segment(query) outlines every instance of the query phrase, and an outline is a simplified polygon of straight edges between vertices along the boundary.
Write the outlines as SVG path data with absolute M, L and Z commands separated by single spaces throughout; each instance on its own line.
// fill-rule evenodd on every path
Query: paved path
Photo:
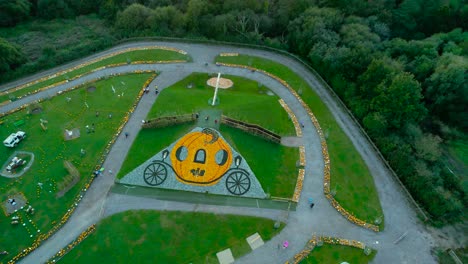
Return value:
M 280 234 L 255 251 L 237 260 L 240 263 L 283 263 L 300 251 L 313 234 L 326 235 L 362 241 L 379 251 L 373 262 L 378 263 L 436 263 L 429 250 L 435 243 L 417 218 L 402 192 L 353 121 L 311 73 L 300 64 L 288 57 L 264 51 L 224 46 L 154 42 L 141 42 L 122 45 L 92 56 L 97 57 L 123 48 L 147 45 L 171 46 L 185 50 L 192 56 L 194 62 L 182 64 L 144 65 L 130 65 L 102 70 L 46 91 L 22 99 L 0 108 L 0 113 L 37 99 L 50 96 L 59 91 L 97 77 L 139 69 L 144 70 L 157 70 L 163 72 L 152 82 L 162 89 L 183 78 L 192 72 L 222 73 L 243 76 L 258 81 L 270 88 L 284 100 L 298 118 L 304 124 L 302 141 L 306 149 L 306 172 L 301 199 L 298 204 L 297 211 L 290 213 L 287 219 L 288 224 Z M 323 195 L 323 164 L 318 136 L 305 111 L 291 94 L 278 82 L 260 73 L 235 68 L 219 67 L 212 64 L 214 57 L 221 52 L 235 52 L 268 58 L 286 65 L 305 79 L 330 109 L 339 124 L 351 139 L 373 175 L 385 215 L 385 230 L 379 233 L 375 233 L 357 226 L 344 219 L 329 203 Z M 255 210 L 247 208 L 207 205 L 197 205 L 126 196 L 107 193 L 114 181 L 115 174 L 107 173 L 96 179 L 71 218 L 61 229 L 36 250 L 23 259 L 22 263 L 42 263 L 71 241 L 90 225 L 111 214 L 130 209 L 147 209 L 213 212 L 223 214 L 236 214 L 262 216 L 273 219 L 285 219 L 284 212 L 275 210 Z M 117 139 L 104 164 L 105 169 L 110 169 L 115 173 L 119 170 L 132 143 L 140 128 L 141 120 L 145 118 L 151 106 L 157 98 L 154 92 L 143 96 L 124 129 L 129 135 L 128 139 L 122 135 Z M 287 239 L 290 243 L 289 249 L 278 251 L 277 244 Z M 90 57 L 49 71 L 53 72 L 87 61 Z M 312 210 L 308 208 L 307 197 L 314 197 L 316 205 Z M 20 80 L 13 84 L 1 86 L 0 90 L 9 89 L 25 80 Z M 397 244 L 393 243 L 405 232 L 409 232 L 407 236 Z M 39 74 L 33 77 L 38 78 L 43 75 Z

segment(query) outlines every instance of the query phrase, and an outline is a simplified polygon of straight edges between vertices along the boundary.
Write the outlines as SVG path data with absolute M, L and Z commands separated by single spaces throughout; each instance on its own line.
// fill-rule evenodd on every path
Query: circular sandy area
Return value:
M 233 85 L 233 81 L 229 79 L 224 78 L 220 78 L 219 83 L 219 88 L 226 89 L 231 88 Z M 216 87 L 217 77 L 213 77 L 208 80 L 207 83 L 209 86 Z

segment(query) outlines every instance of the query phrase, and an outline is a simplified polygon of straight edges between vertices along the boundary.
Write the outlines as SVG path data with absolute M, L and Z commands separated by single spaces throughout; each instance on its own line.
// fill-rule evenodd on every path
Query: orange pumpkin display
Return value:
M 187 134 L 178 141 L 173 147 L 170 158 L 174 170 L 179 181 L 195 185 L 215 185 L 225 172 L 230 168 L 232 161 L 232 153 L 230 147 L 224 139 L 220 137 L 216 131 L 212 129 L 206 128 L 201 131 L 196 131 Z

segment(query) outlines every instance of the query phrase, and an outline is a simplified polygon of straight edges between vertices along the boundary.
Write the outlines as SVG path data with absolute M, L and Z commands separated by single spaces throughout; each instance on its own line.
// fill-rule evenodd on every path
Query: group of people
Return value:
M 147 94 L 151 91 L 150 90 L 149 86 L 146 86 L 143 90 L 145 94 Z M 157 87 L 156 85 L 155 88 L 155 93 L 156 95 L 160 92 L 159 91 Z

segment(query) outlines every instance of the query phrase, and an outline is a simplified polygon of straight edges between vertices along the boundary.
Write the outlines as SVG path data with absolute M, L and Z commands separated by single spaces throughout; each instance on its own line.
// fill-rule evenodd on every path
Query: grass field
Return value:
M 24 88 L 11 93 L 0 95 L 0 103 L 11 98 L 15 98 L 23 96 L 38 89 L 72 78 L 79 75 L 85 74 L 93 70 L 107 65 L 140 61 L 158 61 L 162 60 L 166 61 L 183 60 L 189 61 L 189 56 L 181 54 L 177 52 L 159 49 L 151 49 L 147 50 L 139 50 L 131 51 L 113 56 L 96 62 L 79 68 L 64 74 L 43 81 Z
M 0 164 L 7 162 L 7 158 L 16 150 L 27 151 L 34 153 L 35 159 L 30 169 L 21 177 L 17 179 L 8 179 L 0 176 L 0 200 L 5 201 L 7 196 L 18 192 L 22 192 L 37 212 L 32 216 L 27 216 L 21 209 L 19 213 L 26 225 L 11 226 L 10 218 L 0 213 L 0 227 L 2 234 L 0 241 L 0 249 L 9 251 L 11 257 L 31 244 L 38 234 L 45 233 L 57 224 L 70 207 L 75 198 L 81 191 L 103 154 L 107 144 L 113 138 L 119 126 L 123 123 L 128 111 L 134 103 L 145 82 L 152 74 L 129 74 L 95 82 L 96 90 L 90 93 L 85 89 L 77 89 L 52 98 L 0 119 L 1 124 L 0 137 L 3 141 L 10 133 L 20 130 L 27 132 L 27 136 L 15 149 L 0 146 Z M 71 161 L 81 174 L 81 179 L 75 186 L 62 197 L 56 198 L 57 184 L 68 173 L 63 164 L 64 159 Z M 64 131 L 79 128 L 81 134 L 79 138 L 68 141 L 64 141 Z M 125 97 L 117 97 L 110 88 L 112 84 L 118 92 L 125 91 Z M 85 125 L 95 126 L 95 133 L 86 133 Z M 41 108 L 42 112 L 35 114 L 27 114 L 31 108 Z M 47 130 L 43 130 L 40 125 L 40 118 L 47 121 Z M 17 128 L 12 124 L 21 119 L 26 123 Z M 86 151 L 85 156 L 81 157 L 81 148 Z M 0 262 L 6 261 L 6 257 L 0 256 Z M 100 116 L 95 116 L 98 111 Z M 107 117 L 112 113 L 112 118 Z
M 295 135 L 294 126 L 287 113 L 280 105 L 278 101 L 280 99 L 276 95 L 270 96 L 265 93 L 269 88 L 260 85 L 256 82 L 240 77 L 224 75 L 223 77 L 231 79 L 234 83 L 234 87 L 225 90 L 219 88 L 218 95 L 220 103 L 213 108 L 217 109 L 221 109 L 224 115 L 247 122 L 257 124 L 281 135 Z M 212 108 L 207 101 L 213 97 L 214 88 L 206 85 L 206 81 L 212 77 L 208 74 L 194 73 L 183 80 L 175 84 L 168 89 L 163 90 L 155 105 L 148 114 L 148 118 L 176 115 L 198 112 L 203 109 Z M 188 84 L 192 84 L 193 88 L 187 89 Z
M 335 263 L 337 264 L 346 262 L 353 264 L 362 264 L 369 263 L 375 256 L 375 251 L 371 254 L 369 256 L 365 255 L 362 249 L 346 246 L 336 245 L 324 244 L 319 247 L 315 247 L 308 257 L 301 261 L 300 264 L 314 264 Z
M 301 77 L 285 66 L 270 60 L 251 56 L 241 55 L 233 57 L 217 57 L 215 61 L 219 62 L 252 66 L 253 67 L 264 70 L 273 74 L 284 80 L 297 91 L 301 89 L 302 93 L 301 97 L 310 108 L 318 120 L 327 138 L 328 149 L 331 161 L 331 189 L 336 191 L 335 199 L 347 210 L 352 213 L 358 218 L 373 224 L 375 219 L 383 215 L 373 178 L 360 155 L 354 147 L 352 143 L 338 124 L 329 110 L 312 89 Z
M 236 129 L 221 125 L 220 130 L 222 134 L 231 145 L 244 156 L 263 187 L 265 192 L 277 197 L 291 198 L 296 184 L 297 174 L 296 162 L 299 158 L 298 148 L 290 148 L 269 142 Z M 221 103 L 216 108 L 222 109 L 224 114 L 245 121 L 258 124 L 274 131 L 290 134 L 294 131 L 293 125 L 287 114 L 278 102 L 278 97 L 258 93 L 258 85 L 254 82 L 239 77 L 227 76 L 235 82 L 235 87 L 231 90 L 221 90 L 219 94 Z M 162 91 L 159 97 L 148 115 L 148 118 L 197 112 L 202 109 L 211 107 L 207 103 L 212 94 L 214 89 L 206 87 L 205 83 L 207 78 L 207 74 L 193 74 L 186 79 Z M 141 130 L 128 155 L 117 177 L 122 177 L 152 156 L 179 138 L 191 129 L 190 124 L 156 129 Z M 194 83 L 193 88 L 187 90 L 186 86 L 189 83 Z
M 260 218 L 226 215 L 219 215 L 199 213 L 136 211 L 130 211 L 117 214 L 103 220 L 97 225 L 96 232 L 91 235 L 69 253 L 63 257 L 60 263 L 191 263 L 218 263 L 216 256 L 217 252 L 230 248 L 235 259 L 251 251 L 245 239 L 258 231 L 264 241 L 270 240 L 280 229 L 273 229 L 274 221 Z

